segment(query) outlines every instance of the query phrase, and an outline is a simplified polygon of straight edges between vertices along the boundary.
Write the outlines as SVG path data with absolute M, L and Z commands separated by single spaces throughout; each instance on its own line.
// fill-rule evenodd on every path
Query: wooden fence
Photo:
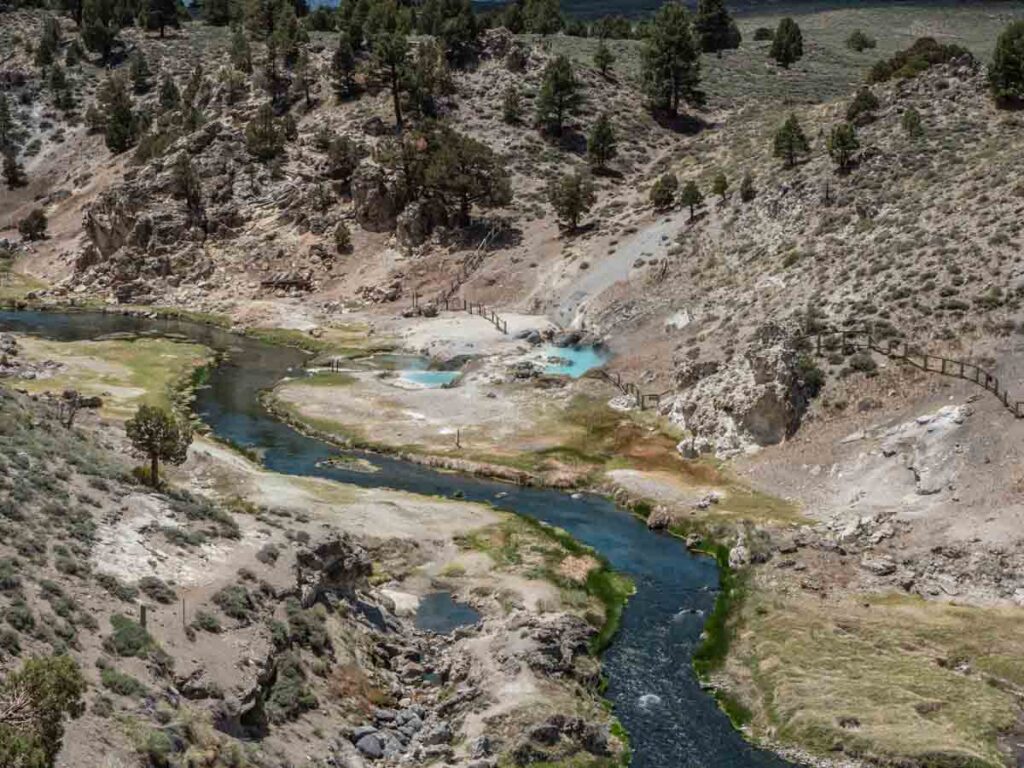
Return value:
M 904 340 L 894 339 L 877 339 L 868 331 L 836 331 L 803 336 L 798 338 L 811 343 L 816 354 L 820 356 L 830 348 L 837 347 L 848 353 L 858 349 L 868 350 L 928 372 L 958 378 L 975 384 L 994 394 L 1006 408 L 1017 418 L 1024 418 L 1024 401 L 1012 400 L 1008 389 L 992 373 L 973 363 L 926 353 Z M 611 373 L 599 368 L 593 374 L 609 382 L 623 394 L 632 397 L 636 406 L 643 410 L 660 407 L 661 399 L 672 393 L 671 389 L 658 393 L 644 393 L 635 383 L 624 380 L 619 373 Z
M 496 329 L 506 335 L 508 334 L 508 326 L 507 321 L 501 318 L 493 309 L 480 302 L 474 302 L 456 296 L 463 283 L 481 264 L 486 254 L 486 247 L 498 231 L 498 227 L 492 226 L 474 252 L 463 261 L 457 277 L 434 298 L 435 305 L 439 308 L 443 307 L 445 311 L 463 311 L 480 316 L 492 323 Z M 412 298 L 414 308 L 418 306 L 419 300 L 419 294 L 414 291 Z
M 650 408 L 658 408 L 662 398 L 672 393 L 671 389 L 658 393 L 643 393 L 635 383 L 624 380 L 619 373 L 610 373 L 603 369 L 597 369 L 592 372 L 596 377 L 601 378 L 616 387 L 622 394 L 632 397 L 635 405 L 644 411 Z
M 831 347 L 838 347 L 845 351 L 861 349 L 872 351 L 927 372 L 954 377 L 973 383 L 994 394 L 1007 409 L 1017 418 L 1024 418 L 1024 401 L 1012 400 L 1009 391 L 992 373 L 973 363 L 926 353 L 904 340 L 894 339 L 877 339 L 868 331 L 837 331 L 809 335 L 800 338 L 813 343 L 816 354 L 820 356 Z

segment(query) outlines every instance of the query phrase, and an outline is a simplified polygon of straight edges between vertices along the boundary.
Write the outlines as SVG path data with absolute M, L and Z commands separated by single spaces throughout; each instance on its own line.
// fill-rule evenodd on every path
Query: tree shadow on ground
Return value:
M 498 250 L 518 246 L 523 240 L 523 230 L 508 220 L 500 217 L 482 217 L 474 219 L 466 226 L 452 231 L 446 243 L 462 249 L 478 249 L 483 243 L 486 251 Z
M 686 135 L 694 135 L 712 126 L 709 122 L 698 116 L 687 113 L 674 114 L 658 110 L 653 113 L 652 117 L 658 125 L 667 130 Z

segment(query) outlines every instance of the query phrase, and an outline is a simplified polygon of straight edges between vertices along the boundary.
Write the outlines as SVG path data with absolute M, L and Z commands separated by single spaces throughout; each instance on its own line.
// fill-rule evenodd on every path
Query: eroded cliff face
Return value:
M 677 380 L 683 388 L 666 407 L 669 418 L 693 435 L 678 446 L 684 454 L 692 457 L 710 451 L 721 457 L 751 449 L 779 443 L 796 431 L 809 403 L 808 386 L 802 378 L 792 334 L 773 324 L 760 328 L 742 352 L 727 363 L 695 364 L 686 360 L 677 367 Z

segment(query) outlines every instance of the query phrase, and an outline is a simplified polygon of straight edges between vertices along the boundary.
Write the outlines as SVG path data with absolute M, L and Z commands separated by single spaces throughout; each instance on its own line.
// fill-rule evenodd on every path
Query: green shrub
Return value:
M 819 393 L 825 383 L 825 374 L 810 356 L 803 355 L 798 358 L 796 366 L 798 375 L 804 386 L 804 389 L 809 397 L 816 397 Z
M 212 600 L 226 615 L 237 620 L 247 623 L 251 620 L 256 608 L 255 602 L 247 589 L 241 585 L 234 585 L 223 588 L 213 595 Z
M 877 45 L 876 40 L 860 30 L 856 30 L 850 34 L 846 40 L 846 46 L 852 50 L 858 52 L 862 52 L 867 49 L 874 49 Z
M 849 366 L 852 371 L 858 372 L 862 372 L 868 375 L 873 375 L 877 370 L 877 364 L 871 354 L 865 351 L 859 351 L 850 356 L 849 361 Z
M 113 714 L 114 710 L 113 702 L 108 696 L 101 694 L 94 701 L 91 707 L 92 714 L 101 718 L 108 718 Z M 102 672 L 101 677 L 102 680 Z
M 22 597 L 18 597 L 8 606 L 4 614 L 7 622 L 12 628 L 20 632 L 27 632 L 32 630 L 35 626 L 35 619 L 33 613 Z
M 171 765 L 169 759 L 174 750 L 174 745 L 169 735 L 163 731 L 154 729 L 148 732 L 139 751 L 148 759 L 148 764 L 156 768 L 160 768 Z
M 18 563 L 16 559 L 10 558 L 0 558 L 0 591 L 12 591 L 20 588 L 22 582 L 20 577 L 17 572 L 18 568 Z
M 120 657 L 132 657 L 145 658 L 151 650 L 155 649 L 155 642 L 149 634 L 140 624 L 121 614 L 114 614 L 109 619 L 114 632 L 103 641 L 103 647 L 107 652 Z
M 100 679 L 104 688 L 122 696 L 141 697 L 148 694 L 148 688 L 138 680 L 130 675 L 121 672 L 111 667 L 101 670 Z
M 290 639 L 293 643 L 308 648 L 319 656 L 330 650 L 331 646 L 330 640 L 326 630 L 324 610 L 321 605 L 310 609 L 303 609 L 294 598 L 287 600 L 286 607 Z
M 318 703 L 316 698 L 306 685 L 306 675 L 301 665 L 301 661 L 297 653 L 289 652 L 279 657 L 275 680 L 266 703 L 267 715 L 272 723 L 282 723 L 294 720 L 305 712 L 317 707 Z
M 195 615 L 192 622 L 192 626 L 196 629 L 207 632 L 214 633 L 218 633 L 222 631 L 222 627 L 219 619 L 213 614 L 202 610 L 198 610 Z
M 174 590 L 158 577 L 152 576 L 146 576 L 139 580 L 138 586 L 141 591 L 155 601 L 162 604 L 170 604 L 176 601 L 176 594 Z
M 863 117 L 870 116 L 879 106 L 879 102 L 876 96 L 866 87 L 861 87 L 847 109 L 846 116 L 848 121 L 854 122 Z
M 109 593 L 119 599 L 126 602 L 131 602 L 137 597 L 139 592 L 137 588 L 133 586 L 125 584 L 116 577 L 112 575 L 104 573 L 97 573 L 95 577 L 96 582 Z
M 0 630 L 0 648 L 10 656 L 19 656 L 21 649 L 19 635 L 16 631 L 9 629 Z
M 965 56 L 974 59 L 967 49 L 954 44 L 942 45 L 929 36 L 917 40 L 908 48 L 898 52 L 888 59 L 878 61 L 872 68 L 868 76 L 868 82 L 880 82 L 895 78 L 901 79 L 914 77 L 932 66 Z

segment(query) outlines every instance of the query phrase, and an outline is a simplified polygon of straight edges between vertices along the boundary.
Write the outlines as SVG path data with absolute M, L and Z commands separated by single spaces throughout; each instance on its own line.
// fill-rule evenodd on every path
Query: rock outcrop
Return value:
M 722 457 L 754 447 L 779 443 L 796 430 L 810 400 L 797 365 L 798 356 L 790 335 L 776 324 L 767 324 L 758 331 L 743 353 L 726 366 L 689 364 L 677 376 L 678 381 L 694 383 L 672 399 L 669 415 L 671 419 L 694 435 L 680 444 L 680 451 L 690 455 L 713 451 Z

